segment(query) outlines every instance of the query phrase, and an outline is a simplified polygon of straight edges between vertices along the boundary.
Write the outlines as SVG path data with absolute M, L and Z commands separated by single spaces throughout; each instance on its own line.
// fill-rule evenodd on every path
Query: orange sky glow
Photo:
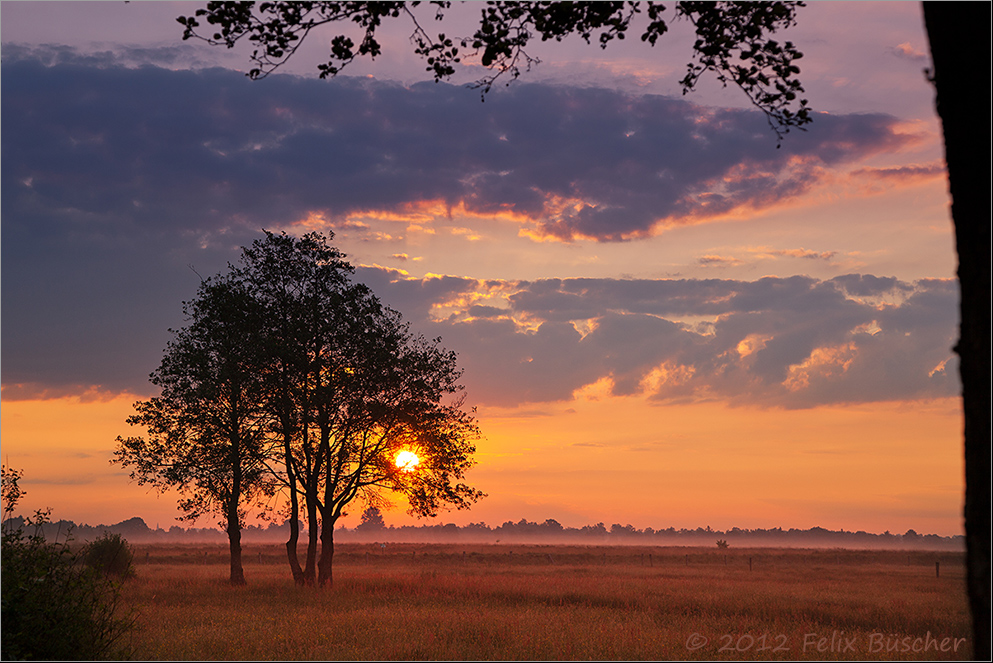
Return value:
M 489 496 L 468 512 L 444 512 L 437 522 L 500 524 L 508 519 L 555 520 L 573 528 L 598 522 L 656 528 L 710 526 L 716 529 L 790 527 L 903 532 L 909 529 L 946 536 L 958 533 L 963 470 L 960 448 L 961 414 L 958 399 L 775 411 L 729 407 L 715 403 L 673 406 L 654 406 L 641 397 L 609 397 L 590 389 L 572 401 L 537 410 L 485 408 L 479 414 L 485 438 L 478 443 L 477 464 L 468 478 Z M 175 525 L 175 497 L 130 483 L 110 461 L 115 437 L 132 433 L 122 421 L 131 414 L 135 396 L 124 395 L 104 400 L 60 399 L 4 402 L 0 437 L 19 442 L 5 446 L 4 462 L 25 470 L 25 510 L 53 507 L 59 516 L 92 524 L 112 524 L 140 513 L 150 527 Z M 398 508 L 385 513 L 386 522 L 394 525 L 430 522 L 413 520 Z M 351 527 L 359 522 L 354 512 L 342 522 Z

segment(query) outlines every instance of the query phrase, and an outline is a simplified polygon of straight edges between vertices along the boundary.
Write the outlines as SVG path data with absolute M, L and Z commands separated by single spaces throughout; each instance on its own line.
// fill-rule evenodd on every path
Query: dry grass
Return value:
M 133 653 L 137 659 L 310 659 L 315 660 L 382 659 L 650 659 L 961 659 L 971 656 L 969 641 L 958 640 L 958 651 L 940 652 L 944 638 L 967 638 L 969 624 L 961 555 L 948 553 L 781 550 L 732 550 L 725 554 L 698 548 L 595 548 L 579 546 L 390 545 L 385 551 L 374 545 L 349 544 L 336 546 L 334 589 L 294 588 L 279 546 L 250 546 L 244 555 L 249 586 L 236 589 L 225 584 L 227 570 L 223 547 L 138 547 L 138 579 L 129 585 L 129 596 L 141 612 Z M 924 653 L 911 651 L 932 641 L 936 642 Z M 934 560 L 941 560 L 941 576 L 935 577 Z

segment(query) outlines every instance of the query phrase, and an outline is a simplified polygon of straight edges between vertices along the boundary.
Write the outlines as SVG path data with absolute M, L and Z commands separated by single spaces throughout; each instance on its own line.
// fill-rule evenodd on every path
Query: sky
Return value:
M 380 58 L 352 63 L 335 81 L 315 76 L 332 33 L 316 32 L 286 66 L 264 80 L 250 81 L 248 53 L 182 40 L 176 17 L 194 13 L 196 2 L 4 2 L 0 4 L 2 137 L 0 233 L 2 306 L 2 454 L 4 464 L 24 470 L 24 510 L 52 507 L 54 516 L 99 525 L 140 515 L 151 527 L 175 525 L 176 497 L 137 486 L 109 460 L 136 401 L 156 394 L 148 379 L 203 276 L 219 273 L 265 230 L 330 232 L 364 283 L 423 335 L 458 353 L 468 406 L 474 406 L 483 434 L 468 481 L 488 495 L 468 512 L 443 512 L 435 522 L 557 521 L 575 527 L 602 522 L 648 527 L 805 528 L 960 534 L 963 479 L 960 391 L 955 356 L 958 291 L 940 128 L 925 72 L 929 59 L 919 2 L 811 2 L 785 34 L 803 53 L 800 78 L 815 114 L 807 132 L 792 131 L 781 143 L 741 92 L 708 79 L 686 96 L 679 87 L 692 46 L 691 25 L 677 22 L 653 50 L 635 37 L 602 50 L 574 38 L 533 48 L 541 64 L 485 96 L 465 85 L 486 73 L 470 59 L 449 82 L 434 83 L 412 51 L 409 22 L 384 25 Z M 439 31 L 469 35 L 481 6 L 454 6 Z M 384 515 L 389 524 L 418 524 L 400 505 Z

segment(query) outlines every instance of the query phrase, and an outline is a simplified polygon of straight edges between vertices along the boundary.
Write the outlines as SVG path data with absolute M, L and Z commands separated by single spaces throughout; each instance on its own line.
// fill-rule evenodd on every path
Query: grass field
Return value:
M 732 549 L 726 552 L 700 548 L 392 544 L 340 544 L 336 546 L 334 587 L 330 589 L 298 588 L 291 581 L 282 546 L 247 546 L 244 557 L 248 587 L 227 586 L 226 554 L 223 546 L 136 546 L 137 578 L 127 584 L 126 595 L 139 613 L 132 654 L 135 659 L 364 659 L 615 659 L 795 659 L 956 660 L 971 656 L 962 555 L 956 553 L 773 549 Z

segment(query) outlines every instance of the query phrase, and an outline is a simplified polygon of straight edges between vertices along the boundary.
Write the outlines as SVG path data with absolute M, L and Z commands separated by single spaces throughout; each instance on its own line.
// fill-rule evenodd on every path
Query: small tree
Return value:
M 265 428 L 267 423 L 264 408 L 262 348 L 259 332 L 261 324 L 254 300 L 238 281 L 224 277 L 202 281 L 196 300 L 183 304 L 189 325 L 175 333 L 157 370 L 151 374 L 151 381 L 162 388 L 159 396 L 135 403 L 136 414 L 128 419 L 129 424 L 146 428 L 147 436 L 119 438 L 114 462 L 132 468 L 131 477 L 140 484 L 150 484 L 161 490 L 177 488 L 182 496 L 179 505 L 186 521 L 210 514 L 220 517 L 229 538 L 231 584 L 245 584 L 241 555 L 240 534 L 248 503 L 272 493 L 272 484 L 264 463 Z
M 386 528 L 386 524 L 378 507 L 374 506 L 370 506 L 362 514 L 360 523 L 356 528 L 357 531 L 368 532 L 377 532 Z

